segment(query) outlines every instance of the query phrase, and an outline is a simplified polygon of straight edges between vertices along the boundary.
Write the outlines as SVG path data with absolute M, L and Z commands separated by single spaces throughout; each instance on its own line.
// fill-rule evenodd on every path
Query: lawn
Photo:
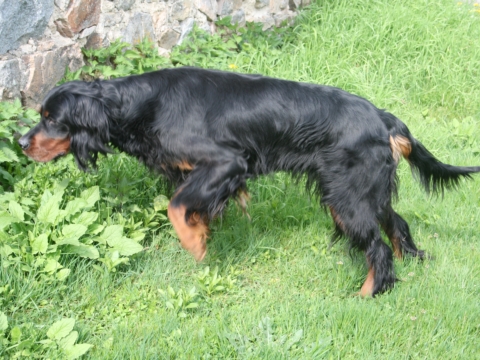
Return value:
M 115 155 L 100 159 L 98 172 L 80 173 L 71 156 L 50 164 L 33 164 L 22 159 L 0 162 L 8 184 L 0 193 L 0 358 L 74 358 L 83 352 L 86 359 L 479 359 L 480 351 L 480 176 L 460 183 L 460 188 L 437 197 L 425 194 L 404 161 L 399 168 L 400 191 L 394 208 L 406 219 L 417 244 L 432 257 L 422 262 L 411 258 L 394 261 L 399 281 L 393 290 L 374 298 L 362 299 L 356 295 L 367 273 L 364 255 L 350 252 L 345 240 L 332 244 L 333 220 L 304 189 L 286 174 L 276 174 L 250 182 L 249 220 L 232 202 L 223 217 L 213 223 L 208 256 L 199 265 L 180 247 L 165 216 L 165 204 L 172 191 L 162 180 L 125 155 Z M 480 166 L 480 7 L 449 1 L 407 0 L 403 1 L 361 0 L 355 2 L 319 0 L 301 12 L 294 26 L 266 34 L 252 25 L 246 33 L 211 37 L 196 34 L 171 56 L 172 65 L 191 64 L 336 86 L 364 97 L 398 116 L 421 142 L 444 163 Z M 35 117 L 16 108 L 18 119 Z M 105 69 L 91 67 L 83 71 L 92 74 Z M 131 73 L 135 65 L 115 69 Z M 3 113 L 12 108 L 3 104 Z M 116 235 L 124 242 L 113 242 Z M 70 79 L 82 74 L 67 74 Z

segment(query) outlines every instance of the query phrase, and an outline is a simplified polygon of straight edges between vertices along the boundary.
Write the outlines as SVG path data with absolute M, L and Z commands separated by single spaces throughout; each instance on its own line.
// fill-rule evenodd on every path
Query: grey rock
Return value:
M 239 9 L 232 13 L 231 23 L 234 24 L 238 24 L 242 26 L 245 24 L 246 19 L 245 15 L 245 11 L 243 9 Z
M 180 34 L 176 31 L 172 29 L 169 29 L 161 36 L 158 45 L 163 48 L 169 50 L 175 45 L 176 45 L 180 37 Z
M 268 0 L 256 0 L 255 3 L 255 7 L 256 9 L 260 9 L 265 7 L 269 5 L 270 1 Z
M 29 38 L 33 38 L 37 39 L 42 36 L 47 26 L 54 9 L 54 3 L 50 0 L 0 0 L 0 54 L 3 54 L 10 50 L 17 48 L 18 46 L 27 42 Z
M 192 10 L 192 1 L 190 0 L 180 0 L 182 1 L 177 1 L 172 4 L 171 9 L 171 14 L 170 16 L 172 20 L 175 20 L 182 21 L 189 17 Z
M 151 15 L 146 13 L 136 13 L 130 20 L 124 33 L 123 40 L 127 42 L 132 44 L 141 42 L 145 37 L 155 42 L 155 34 L 153 25 L 153 21 Z
M 188 18 L 182 22 L 181 27 L 181 33 L 179 38 L 177 42 L 177 45 L 180 45 L 188 34 L 193 30 L 194 24 L 195 22 L 193 18 Z
M 233 11 L 234 9 L 234 1 L 232 0 L 220 0 L 218 3 L 218 5 L 217 14 L 222 17 L 230 15 Z
M 290 10 L 294 11 L 299 8 L 302 4 L 302 0 L 289 0 L 289 6 Z
M 0 61 L 0 101 L 10 100 L 21 96 L 20 92 L 23 88 L 26 78 L 20 68 L 20 60 L 18 58 Z
M 216 11 L 216 5 L 217 5 L 215 0 L 195 0 L 195 5 L 198 9 L 201 12 L 206 15 L 208 20 L 213 21 L 217 20 Z
M 114 0 L 115 7 L 120 10 L 127 11 L 131 10 L 132 7 L 135 2 L 135 0 Z

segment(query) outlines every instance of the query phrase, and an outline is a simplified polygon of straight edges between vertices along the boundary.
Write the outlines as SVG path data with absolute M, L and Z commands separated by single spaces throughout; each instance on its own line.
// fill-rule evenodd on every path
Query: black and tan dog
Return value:
M 392 208 L 392 197 L 396 192 L 396 168 L 401 157 L 406 158 L 419 177 L 427 191 L 439 191 L 456 185 L 461 178 L 480 171 L 480 167 L 455 167 L 441 163 L 412 136 L 406 126 L 392 114 L 377 108 L 366 100 L 336 88 L 281 80 L 267 77 L 191 68 L 175 68 L 112 80 L 88 82 L 74 81 L 54 88 L 45 99 L 41 109 L 42 121 L 19 140 L 24 153 L 35 160 L 46 162 L 72 151 L 81 169 L 96 165 L 98 153 L 107 154 L 112 146 L 138 158 L 151 168 L 165 175 L 177 188 L 168 208 L 168 215 L 183 246 L 199 261 L 205 257 L 209 222 L 222 212 L 229 198 L 233 197 L 243 203 L 246 196 L 246 178 L 278 171 L 286 171 L 297 177 L 306 174 L 308 188 L 313 189 L 331 213 L 336 227 L 336 234 L 346 236 L 353 247 L 365 253 L 369 268 L 367 278 L 360 291 L 361 296 L 376 294 L 391 288 L 396 280 L 393 267 L 393 254 L 401 258 L 405 253 L 421 257 L 425 254 L 415 246 L 407 224 Z M 386 233 L 393 247 L 393 252 L 382 239 L 380 227 Z

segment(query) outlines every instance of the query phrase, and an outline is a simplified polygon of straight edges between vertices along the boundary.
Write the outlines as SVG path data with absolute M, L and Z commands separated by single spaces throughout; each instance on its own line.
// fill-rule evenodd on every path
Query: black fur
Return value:
M 336 88 L 256 76 L 191 68 L 175 68 L 108 81 L 70 82 L 53 89 L 42 104 L 43 117 L 39 126 L 47 137 L 60 126 L 67 127 L 71 151 L 82 170 L 96 165 L 98 153 L 106 154 L 112 146 L 138 158 L 151 168 L 162 173 L 178 188 L 172 201 L 172 206 L 184 206 L 186 224 L 195 214 L 206 223 L 221 213 L 228 199 L 245 192 L 247 178 L 278 171 L 286 171 L 296 177 L 307 176 L 307 184 L 321 199 L 321 203 L 330 208 L 336 225 L 336 231 L 350 239 L 352 247 L 364 251 L 374 278 L 374 287 L 364 286 L 362 295 L 374 295 L 392 287 L 395 281 L 392 251 L 381 239 L 380 226 L 391 239 L 397 257 L 405 253 L 417 256 L 423 256 L 414 243 L 407 224 L 391 207 L 392 197 L 396 192 L 396 170 L 399 155 L 407 158 L 427 191 L 439 192 L 458 183 L 459 179 L 480 171 L 480 167 L 455 167 L 439 162 L 412 136 L 405 125 L 393 115 L 377 108 L 366 100 Z M 20 143 L 29 156 L 28 146 L 37 129 L 22 137 Z M 404 139 L 406 146 L 395 148 L 391 139 Z

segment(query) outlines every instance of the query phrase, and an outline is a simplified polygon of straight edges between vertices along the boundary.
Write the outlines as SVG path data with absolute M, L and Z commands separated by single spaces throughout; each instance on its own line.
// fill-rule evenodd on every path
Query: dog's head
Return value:
M 41 109 L 41 122 L 19 139 L 19 143 L 24 153 L 35 161 L 46 162 L 56 159 L 72 151 L 80 169 L 86 170 L 91 164 L 95 168 L 98 153 L 105 154 L 111 151 L 108 146 L 109 138 L 109 120 L 108 111 L 102 100 L 101 87 L 100 83 L 90 83 L 79 81 L 74 81 L 59 86 L 51 90 L 44 100 Z

